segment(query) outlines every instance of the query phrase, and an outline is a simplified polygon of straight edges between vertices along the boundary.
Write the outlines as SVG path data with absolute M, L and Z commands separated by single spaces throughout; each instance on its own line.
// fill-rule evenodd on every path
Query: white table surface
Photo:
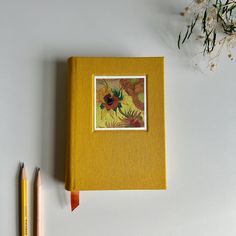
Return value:
M 33 1 L 1 0 L 0 9 L 0 154 L 1 161 L 0 170 L 0 234 L 6 236 L 18 236 L 18 213 L 17 178 L 19 163 L 24 162 L 27 167 L 30 195 L 30 235 L 32 235 L 32 186 L 35 167 L 41 167 L 43 182 L 44 214 L 44 235 L 57 236 L 71 235 L 92 236 L 201 236 L 236 236 L 236 230 L 236 89 L 235 62 L 230 63 L 224 57 L 217 72 L 211 73 L 206 70 L 201 71 L 195 68 L 189 59 L 193 54 L 190 47 L 185 47 L 180 53 L 176 46 L 177 34 L 185 26 L 178 13 L 189 1 L 153 0 L 69 0 Z M 69 206 L 69 195 L 63 188 L 65 145 L 65 99 L 66 59 L 71 55 L 94 56 L 165 56 L 165 80 L 167 167 L 168 191 L 98 191 L 81 193 L 81 207 L 71 214 Z

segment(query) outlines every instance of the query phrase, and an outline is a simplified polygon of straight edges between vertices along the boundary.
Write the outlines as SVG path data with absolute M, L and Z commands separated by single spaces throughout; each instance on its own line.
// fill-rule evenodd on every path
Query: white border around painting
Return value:
M 94 112 L 94 120 L 93 125 L 94 123 L 94 129 L 95 131 L 108 130 L 145 130 L 146 132 L 147 128 L 147 104 L 146 99 L 147 101 L 146 94 L 146 75 L 140 76 L 98 76 L 94 75 L 94 79 L 93 83 L 94 89 L 94 102 L 93 106 Z M 144 127 L 138 128 L 97 128 L 96 125 L 96 80 L 99 79 L 137 79 L 139 78 L 143 78 L 144 80 Z

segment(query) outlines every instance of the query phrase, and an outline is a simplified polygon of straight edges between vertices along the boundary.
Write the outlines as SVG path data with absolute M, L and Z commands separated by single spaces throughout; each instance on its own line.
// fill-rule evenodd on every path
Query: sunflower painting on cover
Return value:
M 146 76 L 94 76 L 94 87 L 95 95 L 94 104 L 95 114 L 94 118 L 95 122 L 95 130 L 146 130 L 147 125 L 146 122 Z

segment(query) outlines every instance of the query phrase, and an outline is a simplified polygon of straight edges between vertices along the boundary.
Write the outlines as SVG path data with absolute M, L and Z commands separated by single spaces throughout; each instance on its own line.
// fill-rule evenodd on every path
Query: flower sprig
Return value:
M 182 16 L 187 17 L 190 23 L 188 24 L 184 34 L 180 31 L 178 38 L 178 48 L 180 49 L 183 44 L 187 42 L 193 34 L 194 29 L 198 26 L 200 30 L 200 34 L 198 35 L 196 39 L 201 41 L 203 49 L 202 52 L 204 56 L 209 54 L 209 65 L 211 70 L 215 69 L 217 63 L 216 62 L 224 49 L 228 50 L 228 59 L 233 60 L 231 49 L 233 48 L 236 41 L 236 1 L 232 0 L 194 0 L 189 6 L 184 9 L 184 11 L 180 13 Z

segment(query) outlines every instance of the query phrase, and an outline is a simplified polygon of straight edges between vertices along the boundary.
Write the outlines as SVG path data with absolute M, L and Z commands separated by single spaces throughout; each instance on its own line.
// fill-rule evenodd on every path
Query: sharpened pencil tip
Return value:
M 22 163 L 21 168 L 21 177 L 22 179 L 26 179 L 26 172 L 25 168 L 24 163 Z
M 38 167 L 36 167 L 35 172 L 35 182 L 36 186 L 39 185 L 41 185 L 41 179 L 40 168 Z

